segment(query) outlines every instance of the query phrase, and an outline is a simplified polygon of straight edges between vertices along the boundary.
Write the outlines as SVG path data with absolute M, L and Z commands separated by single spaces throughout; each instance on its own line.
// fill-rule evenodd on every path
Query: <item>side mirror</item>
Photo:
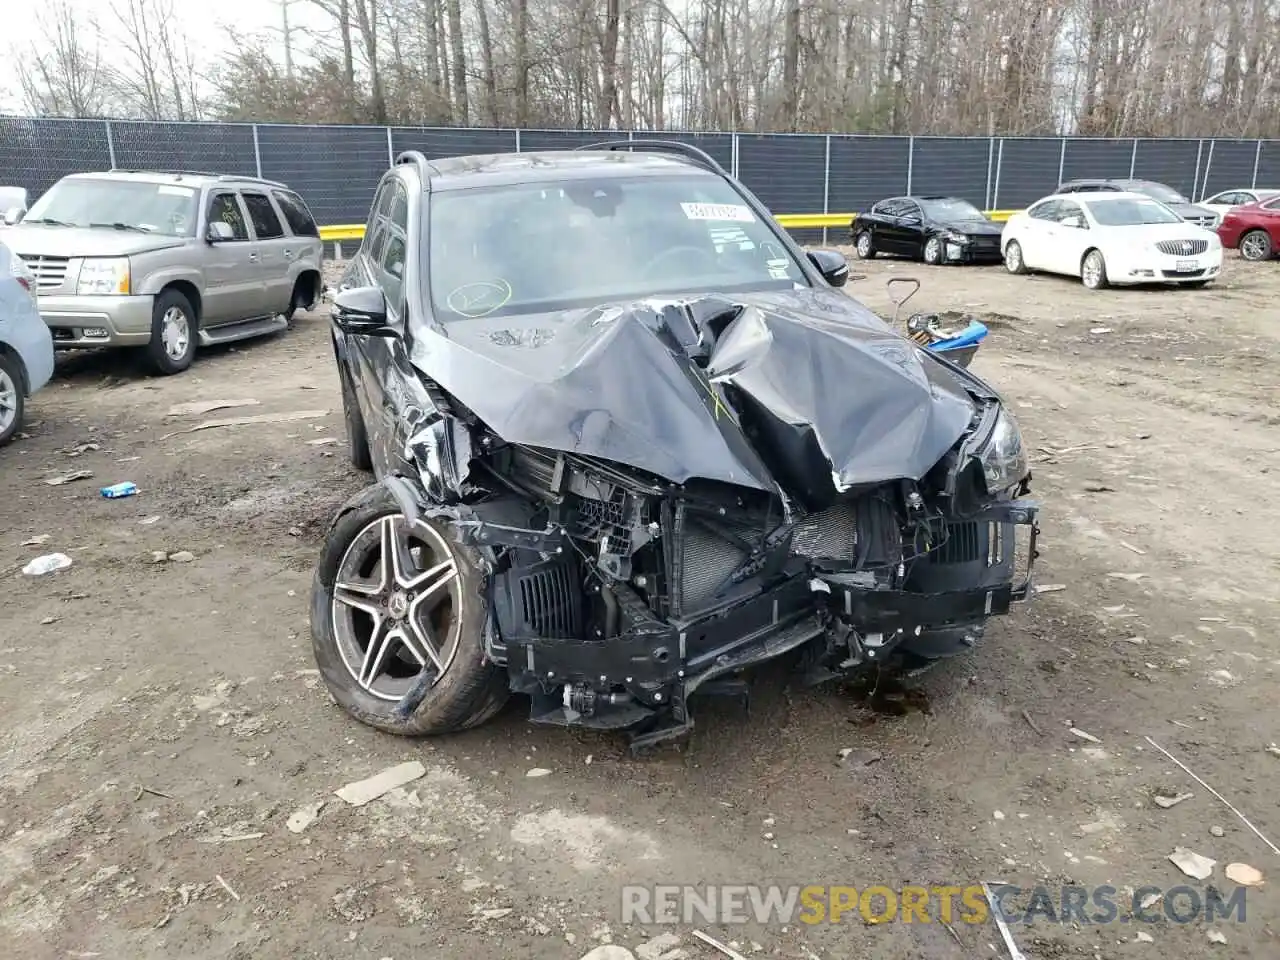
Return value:
M 1064 218 L 1061 222 L 1063 226 L 1078 229 L 1084 227 L 1084 222 L 1080 217 L 1072 215 Z
M 209 221 L 206 233 L 206 238 L 207 242 L 212 243 L 222 242 L 234 240 L 234 231 L 230 225 L 222 221 Z
M 845 285 L 849 278 L 849 268 L 845 258 L 839 251 L 824 249 L 808 251 L 808 256 L 811 262 L 819 271 L 831 286 L 838 287 Z
M 16 206 L 6 210 L 3 217 L 3 225 L 10 226 L 17 224 L 26 215 L 26 209 L 22 207 Z
M 332 315 L 335 325 L 346 334 L 392 338 L 399 336 L 397 331 L 387 325 L 386 298 L 379 287 L 357 287 L 343 290 L 336 295 Z

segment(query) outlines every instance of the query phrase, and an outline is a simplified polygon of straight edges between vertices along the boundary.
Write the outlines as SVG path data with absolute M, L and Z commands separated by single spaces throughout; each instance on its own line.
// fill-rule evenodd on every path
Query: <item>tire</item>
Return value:
M 146 348 L 148 360 L 154 371 L 165 376 L 177 374 L 189 368 L 195 357 L 198 335 L 198 319 L 189 299 L 177 290 L 168 288 L 155 297 L 150 342 Z
M 1004 257 L 1004 263 L 1008 272 L 1017 275 L 1025 275 L 1028 271 L 1022 253 L 1020 245 L 1016 240 L 1012 240 L 1005 246 Z
M 367 472 L 373 471 L 371 450 L 363 417 L 344 362 L 339 358 L 339 374 L 341 383 L 344 418 L 348 435 L 349 457 L 351 463 L 356 469 Z
M 410 528 L 393 496 L 379 483 L 360 492 L 343 506 L 328 534 L 313 582 L 311 612 L 313 651 L 324 682 L 339 705 L 359 721 L 385 732 L 407 736 L 440 735 L 480 725 L 501 710 L 509 694 L 505 670 L 485 658 L 483 637 L 487 616 L 484 573 L 478 553 L 455 540 L 449 524 L 427 519 Z M 380 578 L 380 568 L 352 566 L 372 548 L 381 556 L 381 545 L 390 530 L 431 553 L 418 562 L 437 571 L 448 562 L 453 566 L 425 583 L 431 589 L 384 591 L 381 604 L 374 595 L 334 587 L 343 581 L 367 589 Z M 361 636 L 369 637 L 372 619 L 344 603 L 341 597 L 355 597 L 358 602 L 382 611 L 379 615 L 407 640 L 394 640 L 378 647 L 382 654 L 374 663 L 357 643 Z M 449 609 L 426 634 L 412 629 L 414 600 L 420 604 L 447 599 Z M 420 704 L 406 715 L 401 712 L 400 700 L 425 671 L 431 682 Z M 412 651 L 423 643 L 434 644 L 431 655 Z M 354 576 L 362 570 L 372 574 L 361 581 Z M 427 615 L 434 616 L 445 607 L 443 603 Z
M 1239 251 L 1243 259 L 1256 262 L 1270 259 L 1275 251 L 1269 235 L 1265 230 L 1256 229 L 1246 232 L 1241 238 L 1239 244 Z
M 872 234 L 870 230 L 861 230 L 855 236 L 855 251 L 859 259 L 866 260 L 875 259 L 877 255 Z
M 0 447 L 9 444 L 21 429 L 25 418 L 25 379 L 22 367 L 16 357 L 6 353 L 0 353 Z
M 1092 290 L 1098 290 L 1106 288 L 1108 284 L 1105 261 L 1101 252 L 1096 249 L 1090 249 L 1084 256 L 1081 262 L 1081 279 L 1084 286 Z
M 940 265 L 942 262 L 942 240 L 937 237 L 931 237 L 926 240 L 923 248 L 922 255 L 924 262 L 929 265 Z

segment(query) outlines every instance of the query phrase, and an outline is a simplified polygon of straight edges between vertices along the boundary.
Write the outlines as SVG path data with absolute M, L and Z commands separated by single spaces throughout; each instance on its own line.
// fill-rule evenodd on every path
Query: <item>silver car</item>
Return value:
M 39 198 L 20 222 L 4 232 L 6 243 L 24 260 L 36 279 L 40 314 L 51 329 L 56 349 L 129 345 L 144 348 L 156 372 L 173 375 L 189 367 L 198 348 L 286 330 L 295 311 L 308 308 L 320 298 L 322 245 L 315 222 L 303 200 L 282 183 L 260 179 L 199 173 L 114 171 L 66 176 Z
M 36 306 L 35 281 L 20 258 L 15 257 L 4 243 L 0 241 L 0 447 L 8 443 L 20 431 L 24 419 L 26 398 L 44 386 L 51 377 L 54 367 L 53 341 L 49 329 L 41 319 Z

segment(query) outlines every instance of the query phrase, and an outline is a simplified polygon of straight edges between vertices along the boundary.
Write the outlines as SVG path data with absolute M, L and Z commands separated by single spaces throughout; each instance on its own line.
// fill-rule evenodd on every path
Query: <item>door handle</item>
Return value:
M 250 252 L 248 256 L 249 261 L 255 263 L 259 261 L 259 254 L 255 252 Z
M 284 259 L 288 260 L 292 259 L 292 251 L 288 249 L 284 249 L 283 252 Z

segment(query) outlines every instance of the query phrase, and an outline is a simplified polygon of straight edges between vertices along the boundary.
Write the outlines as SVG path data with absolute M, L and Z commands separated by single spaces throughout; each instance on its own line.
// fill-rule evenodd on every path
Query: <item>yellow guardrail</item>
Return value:
M 781 214 L 774 217 L 778 224 L 787 229 L 815 229 L 848 227 L 857 216 L 852 213 L 833 213 L 831 214 Z M 325 241 L 354 241 L 363 239 L 365 224 L 349 224 L 323 226 L 319 227 L 320 238 Z M 1007 221 L 1017 210 L 991 210 L 985 212 L 990 219 L 1001 222 Z

